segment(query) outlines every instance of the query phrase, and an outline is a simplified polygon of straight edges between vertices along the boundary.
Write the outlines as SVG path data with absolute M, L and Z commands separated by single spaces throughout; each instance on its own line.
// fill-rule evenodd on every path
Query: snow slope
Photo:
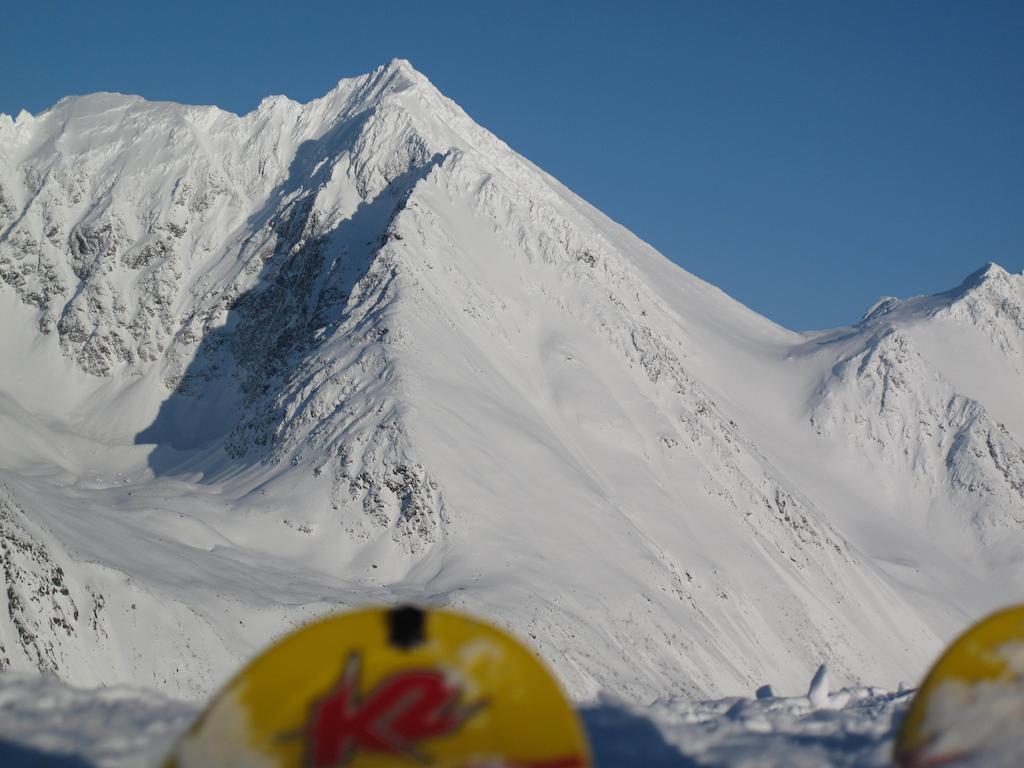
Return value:
M 816 767 L 821 766 L 889 766 L 894 725 L 904 713 L 910 694 L 858 688 L 834 692 L 821 707 L 812 706 L 806 696 L 738 698 L 705 701 L 660 700 L 645 707 L 606 698 L 580 709 L 599 768 L 640 765 L 650 768 L 684 768 L 700 765 Z M 0 759 L 11 768 L 46 766 L 73 768 L 159 765 L 178 735 L 188 728 L 198 708 L 149 691 L 121 686 L 93 690 L 70 688 L 56 679 L 8 672 L 0 675 Z
M 1024 509 L 1024 418 L 1015 396 L 1024 367 L 1024 279 L 991 265 L 946 295 L 880 303 L 851 328 L 802 335 L 778 327 L 672 264 L 477 125 L 406 62 L 397 60 L 306 105 L 271 96 L 248 116 L 109 93 L 64 99 L 43 114 L 0 118 L 0 414 L 0 544 L 7 588 L 0 614 L 0 667 L 54 671 L 76 684 L 128 682 L 192 699 L 204 695 L 252 652 L 300 621 L 340 607 L 396 600 L 448 605 L 481 614 L 528 636 L 578 699 L 594 699 L 607 689 L 634 701 L 736 694 L 763 682 L 796 687 L 823 661 L 844 682 L 888 685 L 916 676 L 964 621 L 1017 595 Z

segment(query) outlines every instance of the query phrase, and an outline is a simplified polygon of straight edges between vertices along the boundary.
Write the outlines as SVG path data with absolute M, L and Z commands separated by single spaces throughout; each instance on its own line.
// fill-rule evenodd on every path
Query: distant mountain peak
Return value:
M 954 310 L 959 305 L 982 301 L 991 305 L 992 312 L 1013 311 L 1011 306 L 1024 303 L 1024 275 L 1012 274 L 995 262 L 989 262 L 981 268 L 971 273 L 955 288 L 939 293 L 902 299 L 891 296 L 881 297 L 866 311 L 860 322 L 869 323 L 884 317 L 922 318 Z
M 984 266 L 967 276 L 958 287 L 948 293 L 952 296 L 959 297 L 984 286 L 991 288 L 998 286 L 1008 288 L 1013 285 L 1013 280 L 1019 276 L 1013 275 L 995 262 L 988 262 Z
M 425 80 L 426 78 L 417 70 L 413 66 L 409 60 L 401 57 L 395 57 L 386 64 L 378 68 L 377 72 L 382 72 L 394 75 L 400 75 L 412 80 Z

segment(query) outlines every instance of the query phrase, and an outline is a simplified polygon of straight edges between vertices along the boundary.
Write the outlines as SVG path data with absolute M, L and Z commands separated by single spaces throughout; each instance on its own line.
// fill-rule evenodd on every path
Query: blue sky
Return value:
M 1019 272 L 1024 265 L 1024 2 L 618 2 L 304 2 L 291 5 L 278 2 L 37 2 L 12 4 L 3 12 L 0 112 L 40 111 L 64 95 L 106 89 L 248 112 L 265 95 L 279 93 L 304 101 L 325 93 L 340 78 L 366 72 L 395 56 L 405 57 L 487 128 L 680 264 L 785 326 L 804 329 L 852 323 L 881 294 L 908 295 L 945 290 L 989 260 Z

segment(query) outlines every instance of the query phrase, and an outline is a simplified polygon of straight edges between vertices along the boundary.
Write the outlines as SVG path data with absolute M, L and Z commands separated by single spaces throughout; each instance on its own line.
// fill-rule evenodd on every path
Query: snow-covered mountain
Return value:
M 272 96 L 247 116 L 108 93 L 66 98 L 41 115 L 0 116 L 0 426 L 0 546 L 6 589 L 0 597 L 0 667 L 52 669 L 75 683 L 127 682 L 199 697 L 274 636 L 313 615 L 366 602 L 405 600 L 465 607 L 527 636 L 580 699 L 610 690 L 631 698 L 742 693 L 764 682 L 796 690 L 823 660 L 841 680 L 889 684 L 917 675 L 964 620 L 1017 595 L 1024 549 L 1024 414 L 1017 397 L 1024 379 L 1024 279 L 992 264 L 946 295 L 878 302 L 855 327 L 803 335 L 780 328 L 672 264 L 481 128 L 404 61 L 396 60 L 305 105 Z

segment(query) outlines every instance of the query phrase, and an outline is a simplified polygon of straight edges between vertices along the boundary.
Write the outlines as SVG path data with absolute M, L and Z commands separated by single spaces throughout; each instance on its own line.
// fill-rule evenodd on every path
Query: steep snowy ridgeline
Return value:
M 1020 375 L 1020 283 L 994 269 L 949 295 L 880 306 L 856 329 L 805 336 L 778 327 L 674 266 L 476 125 L 405 62 L 396 61 L 304 105 L 275 96 L 247 116 L 107 94 L 65 99 L 41 116 L 0 117 L 0 358 L 18 363 L 0 368 L 0 476 L 11 511 L 3 528 L 16 582 L 0 624 L 4 666 L 53 670 L 77 683 L 134 682 L 192 698 L 212 688 L 260 645 L 312 615 L 365 602 L 411 600 L 466 608 L 528 635 L 576 697 L 593 698 L 608 688 L 635 700 L 738 692 L 764 681 L 792 688 L 825 660 L 842 681 L 895 682 L 918 673 L 967 617 L 1014 594 L 1019 551 L 1018 441 L 1006 414 L 1020 413 L 1000 384 L 974 390 L 940 342 L 949 326 L 999 364 L 994 375 Z M 956 537 L 957 525 L 972 524 L 976 537 Z
M 894 723 L 904 713 L 909 693 L 890 694 L 874 689 L 859 688 L 826 694 L 822 706 L 812 706 L 805 696 L 740 698 L 705 701 L 662 700 L 644 707 L 607 698 L 580 709 L 599 768 L 640 765 L 650 768 L 681 768 L 694 765 L 764 766 L 889 766 Z M 158 765 L 178 735 L 190 725 L 200 706 L 168 699 L 153 691 L 118 686 L 94 690 L 71 688 L 49 676 L 39 677 L 9 672 L 0 675 L 0 761 L 11 768 L 46 766 L 125 766 Z
M 630 243 L 597 216 L 531 190 L 483 167 L 472 153 L 453 153 L 413 191 L 382 253 L 398 265 L 399 285 L 391 348 L 409 407 L 404 419 L 446 501 L 446 560 L 429 559 L 404 576 L 461 607 L 516 619 L 560 667 L 573 693 L 589 696 L 610 685 L 645 699 L 664 689 L 685 692 L 746 685 L 758 671 L 745 665 L 745 648 L 753 646 L 774 667 L 794 655 L 803 660 L 791 673 L 800 678 L 817 654 L 830 658 L 849 675 L 869 666 L 891 676 L 890 657 L 908 662 L 935 639 L 917 623 L 906 623 L 908 608 L 795 490 L 788 487 L 738 425 L 723 414 L 686 367 L 688 336 L 683 321 L 651 291 L 626 256 Z M 892 657 L 875 652 L 871 627 L 887 626 Z M 845 642 L 838 644 L 822 628 L 830 623 Z M 723 302 L 719 316 L 743 313 Z

